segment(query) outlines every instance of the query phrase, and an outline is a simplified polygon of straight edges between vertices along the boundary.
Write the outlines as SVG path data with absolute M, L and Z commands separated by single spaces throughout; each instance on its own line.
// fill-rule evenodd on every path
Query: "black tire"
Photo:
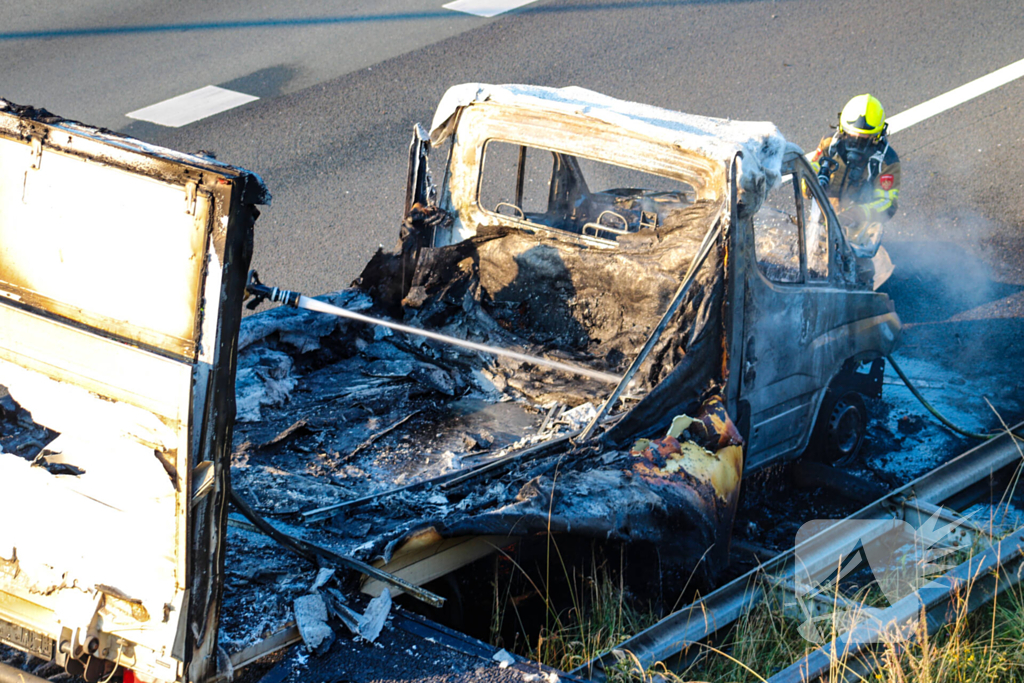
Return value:
M 835 466 L 845 465 L 855 460 L 860 451 L 866 435 L 867 421 L 867 409 L 862 396 L 856 392 L 848 392 L 837 399 L 825 401 L 819 414 L 809 452 L 815 460 Z

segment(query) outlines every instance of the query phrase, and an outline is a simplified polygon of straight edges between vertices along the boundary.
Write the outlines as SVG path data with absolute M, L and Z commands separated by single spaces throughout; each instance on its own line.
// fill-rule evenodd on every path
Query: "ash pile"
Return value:
M 551 533 L 654 546 L 675 575 L 660 580 L 686 579 L 702 557 L 701 572 L 712 577 L 725 561 L 742 468 L 742 441 L 722 403 L 724 252 L 715 246 L 680 307 L 616 405 L 603 418 L 593 439 L 578 439 L 596 415 L 615 385 L 504 357 L 483 354 L 341 318 L 284 307 L 245 318 L 239 336 L 232 489 L 278 530 L 337 557 L 352 558 L 420 584 L 500 548 L 512 553 L 519 540 Z M 376 254 L 353 287 L 320 298 L 333 305 L 505 349 L 622 376 L 652 333 L 709 227 L 720 217 L 723 206 L 699 201 L 656 230 L 644 230 L 614 250 L 584 249 L 525 231 L 506 228 L 481 229 L 471 238 L 447 247 L 426 247 L 429 228 L 450 218 L 435 208 L 413 209 L 396 252 Z M 341 571 L 319 554 L 320 568 L 284 552 L 241 517 L 231 515 L 221 640 L 227 654 L 236 654 L 299 617 L 309 606 L 328 627 L 306 645 L 317 651 L 337 633 L 372 640 L 383 607 L 376 601 L 403 591 L 393 583 L 355 571 Z M 447 563 L 424 560 L 446 554 L 457 558 Z

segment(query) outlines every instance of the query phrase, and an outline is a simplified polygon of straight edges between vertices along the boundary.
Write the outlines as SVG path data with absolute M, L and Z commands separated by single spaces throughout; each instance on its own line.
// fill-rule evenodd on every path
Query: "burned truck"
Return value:
M 126 670 L 143 681 L 206 681 L 244 663 L 267 633 L 283 644 L 301 598 L 365 637 L 361 596 L 401 596 L 449 607 L 472 599 L 446 576 L 495 556 L 517 565 L 536 545 L 577 540 L 637 549 L 636 558 L 656 558 L 657 583 L 699 574 L 711 583 L 725 565 L 741 482 L 751 471 L 804 453 L 838 462 L 854 456 L 864 436 L 865 397 L 879 394 L 883 359 L 897 344 L 901 326 L 888 297 L 857 282 L 854 255 L 803 154 L 770 124 L 724 121 L 620 101 L 581 89 L 465 84 L 445 94 L 429 131 L 417 125 L 410 151 L 405 217 L 396 250 L 376 253 L 352 287 L 314 299 L 264 286 L 248 272 L 256 205 L 270 199 L 257 175 L 199 156 L 179 154 L 32 110 L 0 102 L 0 436 L 0 514 L 36 522 L 0 526 L 0 641 L 59 663 L 90 681 Z M 291 579 L 294 560 L 267 548 L 267 535 L 321 568 L 311 588 Z M 245 295 L 293 304 L 241 318 Z
M 474 292 L 492 318 L 508 330 L 517 327 L 534 346 L 550 345 L 582 364 L 622 374 L 642 350 L 645 364 L 628 388 L 637 400 L 602 440 L 609 444 L 648 432 L 693 405 L 712 387 L 746 439 L 746 469 L 800 454 L 808 445 L 817 416 L 823 413 L 822 456 L 835 460 L 853 456 L 863 434 L 864 408 L 856 394 L 875 394 L 880 388 L 882 358 L 894 348 L 901 328 L 890 299 L 856 282 L 855 256 L 837 219 L 820 194 L 800 149 L 786 142 L 773 126 L 706 119 L 615 100 L 574 88 L 559 90 L 470 84 L 451 89 L 439 106 L 428 138 L 421 130 L 414 139 L 407 197 L 407 229 L 401 244 L 405 311 L 423 322 L 423 281 L 445 277 L 431 259 L 443 258 L 435 250 L 420 259 L 422 246 L 473 255 L 480 292 Z M 708 234 L 717 240 L 705 272 L 684 302 L 672 301 Z M 432 186 L 426 167 L 428 147 L 450 141 L 439 189 Z M 681 303 L 681 313 L 659 325 L 666 312 Z M 444 216 L 418 219 L 416 206 Z M 419 273 L 410 261 L 423 261 Z

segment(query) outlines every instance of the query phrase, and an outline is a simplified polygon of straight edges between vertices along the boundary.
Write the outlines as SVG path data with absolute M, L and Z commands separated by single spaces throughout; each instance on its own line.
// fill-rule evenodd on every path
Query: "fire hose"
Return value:
M 945 417 L 933 406 L 929 403 L 906 375 L 890 354 L 886 357 L 892 367 L 905 385 L 924 407 L 945 426 L 954 432 L 968 437 L 980 440 L 988 440 L 994 438 L 998 434 L 982 434 L 965 430 L 957 426 Z M 1019 434 L 1011 432 L 1015 437 L 1024 438 Z
M 905 385 L 923 406 L 942 424 L 952 431 L 961 435 L 980 440 L 987 440 L 993 438 L 996 434 L 982 434 L 973 432 L 960 428 L 945 417 L 928 401 L 912 383 L 892 357 L 887 354 L 886 358 Z M 818 181 L 822 188 L 827 190 L 831 182 L 831 177 L 836 167 L 836 161 L 824 154 L 819 161 L 819 170 L 817 176 Z
M 6 664 L 0 663 L 0 683 L 49 683 L 47 679 L 36 676 L 30 673 Z
M 415 336 L 419 336 L 475 351 L 504 357 L 598 380 L 617 385 L 616 396 L 625 383 L 623 377 L 571 364 L 467 340 L 358 313 L 308 297 L 297 292 L 268 286 L 260 282 L 257 272 L 251 270 L 245 291 L 254 298 L 247 306 L 252 309 L 265 300 L 301 309 L 324 313 L 390 329 Z M 916 388 L 891 355 L 886 355 L 887 360 L 905 385 L 919 402 L 943 425 L 957 434 L 980 440 L 989 440 L 997 434 L 980 434 L 959 427 L 942 415 Z M 592 432 L 594 424 L 590 424 L 587 433 Z M 683 279 L 688 284 L 692 277 L 688 277 Z

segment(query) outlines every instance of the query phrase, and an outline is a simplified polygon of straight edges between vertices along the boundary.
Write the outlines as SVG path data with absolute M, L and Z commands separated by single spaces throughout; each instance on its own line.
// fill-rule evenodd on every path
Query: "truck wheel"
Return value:
M 817 441 L 816 454 L 819 460 L 834 465 L 846 465 L 857 457 L 865 438 L 867 421 L 867 410 L 863 399 L 858 392 L 848 392 L 833 403 L 829 412 L 819 415 L 819 424 L 820 432 Z
M 867 408 L 859 393 L 851 391 L 835 402 L 824 425 L 824 432 L 821 442 L 822 448 L 820 452 L 823 461 L 832 465 L 846 465 L 857 457 L 867 431 Z

